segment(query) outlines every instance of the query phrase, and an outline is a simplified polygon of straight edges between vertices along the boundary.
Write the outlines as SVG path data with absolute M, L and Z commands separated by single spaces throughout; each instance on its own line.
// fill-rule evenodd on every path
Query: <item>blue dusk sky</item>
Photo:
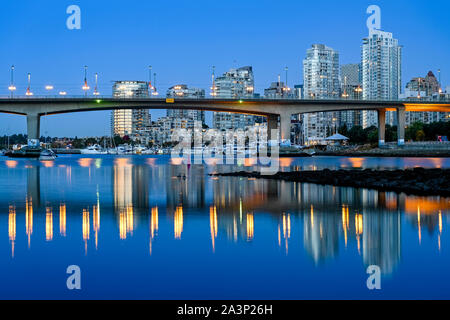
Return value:
M 450 5 L 449 1 L 419 1 L 415 0 L 377 1 L 357 1 L 241 0 L 213 1 L 195 0 L 189 1 L 133 0 L 129 1 L 77 0 L 5 0 L 0 2 L 0 96 L 7 96 L 11 65 L 16 65 L 15 80 L 19 95 L 26 91 L 26 74 L 32 72 L 32 90 L 37 95 L 45 93 L 44 85 L 53 84 L 56 92 L 63 90 L 71 94 L 82 94 L 83 66 L 89 65 L 88 80 L 92 88 L 95 72 L 99 73 L 99 89 L 102 94 L 111 94 L 113 80 L 148 80 L 148 66 L 152 65 L 157 75 L 158 90 L 162 95 L 170 85 L 182 83 L 207 89 L 210 85 L 211 66 L 215 64 L 218 75 L 233 67 L 250 65 L 254 68 L 256 92 L 262 93 L 277 77 L 288 65 L 290 85 L 302 83 L 302 61 L 308 48 L 314 43 L 323 43 L 339 51 L 341 64 L 360 62 L 361 41 L 368 33 L 366 25 L 366 8 L 372 4 L 380 5 L 382 14 L 382 29 L 393 33 L 403 47 L 403 86 L 413 76 L 425 76 L 430 69 L 436 74 L 440 68 L 443 86 L 450 84 L 449 38 L 450 24 L 448 17 Z M 41 133 L 53 136 L 79 136 L 108 135 L 110 131 L 110 112 L 88 112 L 44 117 L 41 126 Z M 0 114 L 0 135 L 26 132 L 25 117 Z M 67 7 L 74 4 L 81 8 L 81 30 L 70 30 L 66 28 Z M 153 119 L 165 115 L 164 111 L 151 111 Z

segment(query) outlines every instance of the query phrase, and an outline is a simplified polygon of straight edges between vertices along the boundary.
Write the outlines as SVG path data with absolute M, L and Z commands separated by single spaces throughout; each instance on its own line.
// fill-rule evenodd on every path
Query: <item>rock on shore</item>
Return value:
M 375 170 L 371 169 L 359 170 L 331 170 L 327 169 L 315 171 L 278 172 L 274 175 L 262 175 L 258 172 L 248 172 L 244 171 L 229 173 L 217 173 L 211 175 L 222 176 L 233 176 L 253 178 L 270 179 L 327 185 L 342 186 L 373 189 L 384 191 L 395 191 L 393 192 L 421 195 L 437 195 L 450 197 L 450 169 L 435 169 L 413 168 L 415 169 L 397 170 Z

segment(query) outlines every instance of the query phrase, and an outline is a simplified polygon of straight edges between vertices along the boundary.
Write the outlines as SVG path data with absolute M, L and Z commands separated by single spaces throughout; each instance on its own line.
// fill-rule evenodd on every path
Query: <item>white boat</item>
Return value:
M 39 159 L 41 161 L 51 161 L 55 160 L 57 156 L 56 155 L 52 150 L 44 149 L 45 150 L 41 151 Z
M 88 148 L 83 149 L 79 150 L 81 151 L 81 154 L 107 154 L 107 152 L 103 150 L 103 149 L 100 145 L 96 144 L 95 144 L 91 146 L 86 147 Z
M 135 146 L 133 152 L 134 154 L 143 155 L 153 154 L 153 151 L 144 146 L 138 145 L 139 146 Z

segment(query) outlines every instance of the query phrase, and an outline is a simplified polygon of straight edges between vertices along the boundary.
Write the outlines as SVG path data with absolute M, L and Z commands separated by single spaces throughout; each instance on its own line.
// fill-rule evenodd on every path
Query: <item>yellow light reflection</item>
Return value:
M 357 241 L 358 254 L 359 253 L 360 253 L 361 246 L 360 243 L 360 236 L 363 232 L 363 215 L 361 214 L 356 214 L 355 217 L 355 230 Z
M 45 166 L 43 167 L 50 168 L 54 166 L 54 161 L 41 161 L 41 163 Z
M 438 239 L 438 248 L 440 252 L 441 249 L 441 242 L 442 226 L 442 215 L 441 210 L 439 210 L 438 217 L 439 230 Z
M 158 207 L 155 207 L 151 209 L 151 226 L 150 224 L 151 230 L 151 236 L 153 239 L 158 231 L 159 221 L 158 215 L 159 215 L 158 211 Z
M 16 234 L 16 214 L 15 207 L 13 206 L 9 206 L 8 226 L 8 233 L 9 239 L 11 242 L 11 255 L 13 259 L 14 257 L 15 246 Z
M 250 240 L 252 240 L 254 236 L 254 218 L 253 213 L 247 213 L 246 218 L 247 235 L 247 239 Z
M 149 248 L 150 256 L 152 253 L 152 241 L 156 235 L 158 231 L 159 225 L 159 218 L 158 207 L 153 207 L 151 210 L 150 229 L 150 237 Z
M 253 166 L 257 165 L 257 159 L 255 158 L 245 158 L 244 161 L 244 166 L 249 167 L 249 166 Z
M 279 158 L 279 163 L 280 167 L 290 167 L 293 161 L 293 158 Z
M 418 234 L 419 244 L 421 244 L 421 213 L 419 205 L 417 208 L 417 216 L 418 230 Z
M 121 240 L 126 239 L 126 215 L 124 212 L 120 212 L 119 217 L 119 236 Z
M 26 232 L 28 239 L 28 248 L 30 248 L 31 234 L 32 236 L 33 230 L 33 213 L 32 200 L 27 197 L 26 200 L 26 211 L 25 216 L 26 228 Z
M 342 208 L 342 225 L 344 233 L 345 247 L 347 247 L 348 238 L 349 222 L 349 210 L 347 205 L 343 205 Z
M 93 208 L 93 228 L 95 235 L 95 244 L 96 250 L 98 247 L 98 235 L 100 228 L 100 209 L 98 205 L 94 205 Z
M 126 210 L 127 214 L 126 217 L 127 217 L 126 221 L 127 225 L 127 234 L 128 232 L 131 236 L 133 235 L 134 227 L 134 213 L 133 208 L 132 206 L 128 206 Z
M 64 237 L 66 236 L 66 206 L 63 202 L 63 204 L 60 204 L 59 211 L 59 223 L 60 235 Z
M 52 208 L 50 207 L 46 207 L 46 221 L 45 225 L 46 235 L 46 241 L 51 241 L 53 238 L 53 217 Z
M 178 206 L 175 211 L 174 216 L 174 231 L 175 239 L 179 239 L 181 238 L 181 234 L 183 230 L 183 208 L 180 206 Z
M 81 158 L 78 160 L 78 164 L 82 167 L 90 167 L 92 163 L 93 159 L 91 158 Z
M 90 234 L 90 214 L 88 209 L 83 209 L 82 222 L 82 234 L 83 240 L 85 243 L 85 254 L 87 254 L 87 241 L 89 240 Z
M 363 158 L 349 158 L 348 160 L 353 168 L 361 168 L 363 165 L 365 159 Z
M 285 241 L 285 246 L 286 254 L 288 254 L 288 241 L 290 238 L 291 226 L 290 215 L 288 214 L 283 213 L 282 220 L 283 237 Z
M 156 162 L 156 158 L 147 158 L 146 161 L 147 164 L 152 167 L 155 167 Z
M 215 251 L 215 238 L 217 237 L 218 227 L 217 213 L 216 206 L 210 206 L 210 230 L 212 242 L 212 247 L 214 253 Z
M 19 161 L 13 160 L 8 160 L 6 161 L 5 162 L 7 167 L 10 168 L 15 168 L 17 166 L 18 162 Z

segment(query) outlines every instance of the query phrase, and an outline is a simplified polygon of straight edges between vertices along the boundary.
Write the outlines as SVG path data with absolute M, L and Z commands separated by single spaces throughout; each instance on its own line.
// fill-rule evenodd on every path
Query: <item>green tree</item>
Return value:
M 346 124 L 343 125 L 338 128 L 338 133 L 348 137 L 348 131 L 349 131 Z
M 416 141 L 417 132 L 420 130 L 423 130 L 424 125 L 420 122 L 415 122 L 406 128 L 405 132 L 405 136 L 406 140 L 412 141 Z
M 424 130 L 418 130 L 416 133 L 416 139 L 414 140 L 419 141 L 424 141 L 425 139 L 425 134 Z
M 360 126 L 353 126 L 348 132 L 348 134 L 349 142 L 353 144 L 358 144 L 365 143 L 367 139 L 367 137 L 366 133 L 362 127 Z

